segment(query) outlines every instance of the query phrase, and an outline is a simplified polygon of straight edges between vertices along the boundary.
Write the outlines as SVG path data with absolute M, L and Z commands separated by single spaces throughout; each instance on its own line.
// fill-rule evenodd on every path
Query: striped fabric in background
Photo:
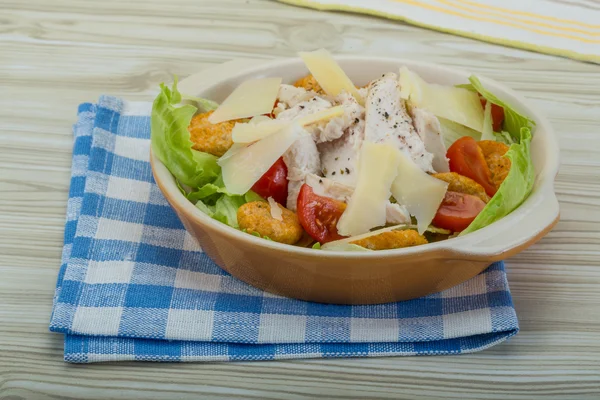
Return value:
M 403 21 L 414 25 L 498 44 L 549 54 L 562 56 L 584 61 L 600 63 L 600 2 L 592 0 L 425 0 L 278 0 L 285 3 L 322 10 L 335 10 L 362 13 Z

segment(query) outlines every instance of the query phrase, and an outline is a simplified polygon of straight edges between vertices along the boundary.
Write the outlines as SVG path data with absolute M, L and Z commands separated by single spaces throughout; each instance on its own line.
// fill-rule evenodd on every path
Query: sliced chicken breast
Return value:
M 365 124 L 365 140 L 376 143 L 385 143 L 395 146 L 412 158 L 415 163 L 425 172 L 434 172 L 432 165 L 433 155 L 425 149 L 424 141 L 417 133 L 412 123 L 412 119 L 407 111 L 405 102 L 400 97 L 400 88 L 397 75 L 393 73 L 388 73 L 370 83 L 366 103 Z
M 276 119 L 284 121 L 290 121 L 298 117 L 314 114 L 315 113 L 332 107 L 332 103 L 326 99 L 316 96 L 304 101 L 299 102 L 289 108 L 282 111 L 277 114 Z
M 356 118 L 353 122 L 344 132 L 340 138 L 332 141 L 320 143 L 317 148 L 320 152 L 322 172 L 324 176 L 333 180 L 353 187 L 356 183 L 359 152 L 363 142 L 364 136 L 364 120 Z
M 409 107 L 409 112 L 412 118 L 416 131 L 423 141 L 425 146 L 425 149 L 433 155 L 432 167 L 437 172 L 449 172 L 449 164 L 446 155 L 447 150 L 442 137 L 440 124 L 438 118 L 431 113 L 423 109 L 415 107 Z
M 328 121 L 312 125 L 306 128 L 312 133 L 314 138 L 317 143 L 328 142 L 340 138 L 348 128 L 357 123 L 359 120 L 364 119 L 364 107 L 361 106 L 352 95 L 344 91 L 333 99 L 333 104 L 342 106 L 344 110 L 344 114 Z
M 310 135 L 306 135 L 295 142 L 283 155 L 283 160 L 288 170 L 288 197 L 286 205 L 288 209 L 295 211 L 299 191 L 308 174 L 315 174 L 320 172 L 320 159 L 318 150 L 315 143 Z
M 301 87 L 296 87 L 291 85 L 283 84 L 280 87 L 277 98 L 279 103 L 285 104 L 285 108 L 289 108 L 294 106 L 302 102 L 309 100 L 317 95 L 317 93 L 313 91 L 308 91 Z

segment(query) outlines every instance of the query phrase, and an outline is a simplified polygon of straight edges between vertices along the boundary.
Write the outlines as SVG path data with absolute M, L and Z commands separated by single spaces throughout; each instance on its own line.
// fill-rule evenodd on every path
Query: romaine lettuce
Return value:
M 260 196 L 251 191 L 242 196 L 230 194 L 225 188 L 217 158 L 210 154 L 193 150 L 188 127 L 193 116 L 199 110 L 195 106 L 182 103 L 182 97 L 177 88 L 177 78 L 170 89 L 161 83 L 161 91 L 154 101 L 151 119 L 151 142 L 153 151 L 174 176 L 179 189 L 196 207 L 209 216 L 237 229 L 237 211 L 240 206 L 249 201 L 262 200 Z M 219 105 L 209 100 L 186 96 L 186 100 L 193 100 L 202 112 L 210 111 Z M 183 185 L 192 189 L 186 191 Z
M 520 114 L 510 106 L 485 89 L 477 77 L 473 75 L 469 79 L 472 89 L 476 91 L 488 101 L 501 107 L 504 109 L 505 118 L 503 124 L 503 130 L 509 133 L 512 137 L 514 141 L 518 143 L 521 138 L 521 128 L 526 127 L 530 130 L 535 126 L 535 122 L 529 118 Z M 467 89 L 466 85 L 460 85 L 462 87 Z
M 237 211 L 239 207 L 246 203 L 244 196 L 239 196 L 235 195 L 233 196 L 223 195 L 216 201 L 215 206 L 215 212 L 213 218 L 235 228 L 239 227 L 237 219 Z
M 457 123 L 443 118 L 438 118 L 440 124 L 442 137 L 447 150 L 456 140 L 457 140 L 464 136 L 468 136 L 473 137 L 477 141 L 481 140 L 481 132 L 476 131 L 472 129 Z
M 535 179 L 535 172 L 530 153 L 530 145 L 532 137 L 529 127 L 521 127 L 520 132 L 519 143 L 512 144 L 505 156 L 511 160 L 511 167 L 507 176 L 497 192 L 475 219 L 460 235 L 470 233 L 489 225 L 509 214 L 524 202 L 532 190 Z
M 217 163 L 217 158 L 210 154 L 193 150 L 188 127 L 193 116 L 197 109 L 191 105 L 180 105 L 181 96 L 177 89 L 177 81 L 176 79 L 171 90 L 163 84 L 160 85 L 161 91 L 154 101 L 151 118 L 151 143 L 153 152 L 169 170 L 179 182 L 194 188 L 200 187 L 214 180 L 220 173 L 220 168 Z

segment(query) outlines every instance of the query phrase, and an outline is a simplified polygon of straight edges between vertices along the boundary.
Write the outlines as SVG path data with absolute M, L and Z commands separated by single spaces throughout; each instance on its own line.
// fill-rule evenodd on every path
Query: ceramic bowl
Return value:
M 286 245 L 261 239 L 234 229 L 203 214 L 179 192 L 174 179 L 167 169 L 155 156 L 151 155 L 152 170 L 158 186 L 187 229 L 198 241 L 204 252 L 222 268 L 234 276 L 249 284 L 277 295 L 318 302 L 342 304 L 373 304 L 411 299 L 450 288 L 477 275 L 494 262 L 514 255 L 532 245 L 550 231 L 559 219 L 559 206 L 554 191 L 554 181 L 559 165 L 559 150 L 552 128 L 546 119 L 525 99 L 505 86 L 480 76 L 483 84 L 496 95 L 536 121 L 537 125 L 532 142 L 532 157 L 536 173 L 535 185 L 530 196 L 519 208 L 504 218 L 478 231 L 456 238 L 415 247 L 363 253 L 323 251 Z M 212 78 L 202 73 L 182 83 L 186 90 L 194 90 L 196 95 L 220 102 L 239 84 L 248 79 L 266 77 L 282 77 L 288 84 L 308 73 L 300 58 L 248 64 L 238 63 L 237 67 L 220 69 Z M 359 56 L 337 57 L 340 64 L 355 84 L 362 85 L 386 72 L 396 71 L 403 65 L 416 72 L 428 82 L 449 85 L 465 83 L 470 73 L 433 64 L 408 60 Z

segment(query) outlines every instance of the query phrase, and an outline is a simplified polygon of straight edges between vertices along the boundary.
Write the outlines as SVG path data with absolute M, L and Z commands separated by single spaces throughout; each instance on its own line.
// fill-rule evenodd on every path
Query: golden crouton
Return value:
M 503 143 L 489 140 L 484 140 L 477 143 L 482 150 L 485 160 L 488 165 L 491 175 L 491 179 L 497 189 L 498 189 L 506 177 L 511 167 L 511 162 L 505 155 L 509 148 L 509 146 Z
M 282 206 L 278 206 L 282 209 L 282 222 L 272 217 L 269 203 L 262 201 L 255 201 L 242 205 L 237 212 L 237 218 L 240 229 L 245 231 L 251 234 L 256 233 L 263 237 L 267 237 L 277 242 L 288 244 L 294 244 L 299 241 L 304 232 L 295 213 Z
M 306 76 L 302 78 L 301 78 L 294 83 L 294 86 L 299 87 L 301 87 L 308 91 L 314 91 L 318 93 L 323 94 L 324 92 L 323 90 L 312 74 L 310 74 Z
M 193 149 L 212 154 L 218 157 L 222 156 L 233 144 L 231 132 L 236 121 L 229 121 L 213 124 L 208 121 L 208 117 L 212 114 L 212 110 L 210 112 L 198 114 L 193 117 L 188 128 L 190 134 L 190 138 L 193 143 Z
M 371 250 L 380 250 L 401 248 L 427 244 L 428 242 L 425 237 L 414 230 L 395 230 L 393 231 L 389 231 L 373 236 L 351 242 L 353 244 L 361 246 Z
M 484 188 L 478 182 L 454 172 L 448 172 L 446 173 L 438 173 L 431 175 L 434 177 L 448 183 L 449 185 L 447 190 L 450 191 L 473 195 L 478 197 L 486 203 L 489 202 L 490 198 L 486 193 Z

